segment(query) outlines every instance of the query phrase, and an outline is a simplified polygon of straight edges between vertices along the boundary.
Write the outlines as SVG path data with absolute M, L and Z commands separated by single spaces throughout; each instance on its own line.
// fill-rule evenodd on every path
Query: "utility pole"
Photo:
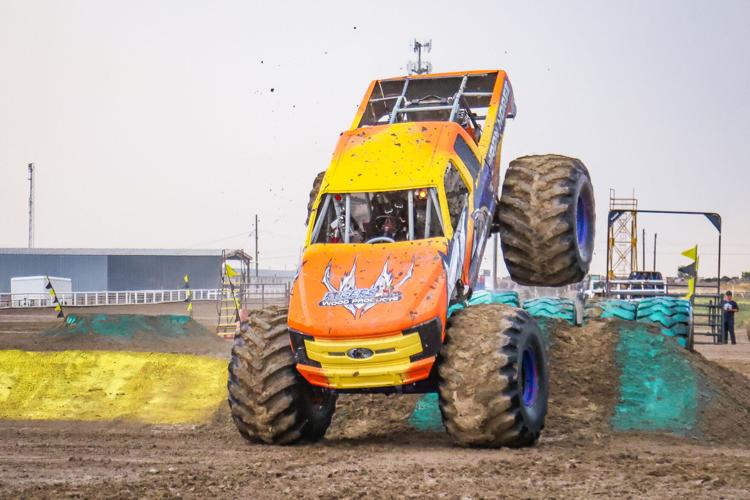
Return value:
M 422 50 L 425 50 L 428 54 L 431 50 L 432 40 L 422 41 L 418 41 L 414 38 L 411 43 L 411 50 L 417 54 L 417 61 L 409 61 L 407 64 L 407 68 L 410 74 L 429 74 L 432 70 L 432 66 L 429 61 L 425 61 L 423 65 L 422 56 Z
M 643 271 L 646 271 L 646 234 L 645 227 L 642 231 L 642 255 L 643 253 L 642 262 L 642 267 Z
M 258 258 L 259 253 L 258 246 L 259 237 L 258 236 L 258 216 L 259 215 L 255 214 L 255 231 L 254 229 L 255 237 L 255 275 L 257 280 L 259 275 Z
M 654 236 L 653 255 L 653 271 L 656 271 L 656 249 L 657 237 L 657 233 L 655 233 Z
M 34 213 L 34 164 L 29 162 L 28 167 L 29 192 L 28 213 L 28 248 L 34 248 L 34 220 L 33 222 Z

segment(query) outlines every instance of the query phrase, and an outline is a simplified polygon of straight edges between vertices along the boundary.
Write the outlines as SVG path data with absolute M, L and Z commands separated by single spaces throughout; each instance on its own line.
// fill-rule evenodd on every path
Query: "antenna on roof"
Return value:
M 417 54 L 417 61 L 410 61 L 407 63 L 407 67 L 409 74 L 426 74 L 431 73 L 432 69 L 431 62 L 422 60 L 422 53 L 423 49 L 427 53 L 431 52 L 432 40 L 420 41 L 413 39 L 410 43 L 410 49 Z

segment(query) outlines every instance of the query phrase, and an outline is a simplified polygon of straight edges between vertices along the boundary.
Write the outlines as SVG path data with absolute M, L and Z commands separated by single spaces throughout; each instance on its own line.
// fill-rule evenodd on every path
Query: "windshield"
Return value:
M 327 194 L 323 196 L 313 230 L 311 243 L 370 243 L 406 241 L 443 236 L 442 221 L 436 190 L 432 187 L 419 189 L 379 192 L 336 194 Z

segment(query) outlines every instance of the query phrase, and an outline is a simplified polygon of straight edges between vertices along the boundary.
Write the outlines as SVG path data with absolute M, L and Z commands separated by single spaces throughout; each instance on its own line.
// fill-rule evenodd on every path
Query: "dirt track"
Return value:
M 547 427 L 538 447 L 524 450 L 476 450 L 455 448 L 443 433 L 416 431 L 406 422 L 418 396 L 341 396 L 335 420 L 325 440 L 319 444 L 285 448 L 250 444 L 239 438 L 223 404 L 211 424 L 199 426 L 149 426 L 120 422 L 0 422 L 0 497 L 122 497 L 163 496 L 264 498 L 269 497 L 390 497 L 394 496 L 543 497 L 743 497 L 750 491 L 750 423 L 746 413 L 750 399 L 750 381 L 697 357 L 691 360 L 713 380 L 727 380 L 716 397 L 720 405 L 707 415 L 717 426 L 688 438 L 644 433 L 612 433 L 608 424 L 617 395 L 613 324 L 601 322 L 579 329 L 556 325 L 553 329 L 553 383 Z

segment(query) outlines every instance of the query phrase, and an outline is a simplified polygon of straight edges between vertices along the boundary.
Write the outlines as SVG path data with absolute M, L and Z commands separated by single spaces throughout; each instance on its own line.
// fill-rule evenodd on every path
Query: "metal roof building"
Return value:
M 169 290 L 183 288 L 183 275 L 189 274 L 191 289 L 219 288 L 222 257 L 222 250 L 148 249 L 63 249 L 25 248 L 0 248 L 0 293 L 10 292 L 10 281 L 12 277 L 44 275 L 64 277 L 72 280 L 73 291 Z

